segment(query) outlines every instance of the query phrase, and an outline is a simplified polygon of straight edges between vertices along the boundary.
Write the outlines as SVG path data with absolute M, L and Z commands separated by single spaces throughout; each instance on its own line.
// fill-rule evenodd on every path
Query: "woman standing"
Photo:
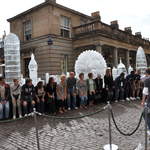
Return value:
M 63 75 L 61 77 L 61 82 L 58 84 L 57 89 L 57 97 L 59 108 L 59 113 L 63 113 L 66 112 L 65 106 L 66 106 L 67 92 L 67 90 L 66 77 L 67 76 Z
M 55 114 L 56 112 L 56 89 L 57 85 L 53 77 L 51 77 L 50 79 L 49 77 L 49 82 L 46 87 L 46 96 L 47 108 L 47 112 L 50 113 Z
M 38 82 L 37 86 L 35 88 L 36 104 L 37 106 L 37 111 L 43 114 L 45 111 L 45 105 L 44 107 L 45 103 L 45 93 L 44 86 L 42 81 L 41 81 L 39 82 Z

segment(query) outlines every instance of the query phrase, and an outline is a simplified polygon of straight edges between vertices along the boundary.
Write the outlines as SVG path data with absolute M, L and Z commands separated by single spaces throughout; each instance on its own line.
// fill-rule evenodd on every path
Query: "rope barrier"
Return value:
M 48 115 L 41 114 L 43 115 L 40 114 L 40 116 L 47 117 L 53 119 L 67 120 L 78 119 L 80 119 L 86 117 L 92 116 L 99 113 L 104 111 L 106 108 L 107 107 L 103 107 L 103 108 L 95 112 L 90 113 L 83 115 L 79 116 L 67 117 L 60 117 Z M 38 111 L 37 114 L 39 114 Z
M 131 133 L 125 133 L 119 129 L 119 128 L 114 117 L 114 114 L 111 108 L 110 110 L 113 122 L 115 126 L 119 133 L 125 136 L 130 136 L 134 134 L 139 128 L 141 124 L 143 115 L 143 113 L 141 114 L 140 119 L 136 128 L 135 127 L 135 131 L 134 129 Z

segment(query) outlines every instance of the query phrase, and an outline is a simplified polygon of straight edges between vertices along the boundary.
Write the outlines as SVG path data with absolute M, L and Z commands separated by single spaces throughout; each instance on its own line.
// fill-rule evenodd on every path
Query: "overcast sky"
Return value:
M 71 8 L 86 14 L 90 15 L 92 11 L 93 12 L 96 11 L 100 11 L 101 17 L 103 22 L 110 24 L 110 21 L 116 20 L 120 21 L 119 22 L 120 29 L 124 29 L 124 27 L 126 27 L 131 26 L 134 33 L 137 32 L 142 32 L 143 37 L 147 37 L 150 38 L 150 0 L 57 0 L 57 3 L 59 3 L 63 5 Z M 0 38 L 2 35 L 4 30 L 6 30 L 7 34 L 9 33 L 9 25 L 6 20 L 7 19 L 16 15 L 34 6 L 43 2 L 45 1 L 43 0 L 1 0 L 0 7 Z

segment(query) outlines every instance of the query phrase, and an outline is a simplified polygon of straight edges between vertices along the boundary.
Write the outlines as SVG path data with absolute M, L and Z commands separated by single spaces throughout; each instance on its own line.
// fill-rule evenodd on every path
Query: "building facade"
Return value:
M 133 36 L 131 28 L 127 28 L 123 31 L 119 29 L 118 21 L 112 21 L 110 25 L 106 24 L 101 21 L 101 17 L 99 12 L 95 12 L 91 14 L 91 16 L 86 15 L 66 7 L 59 4 L 54 0 L 46 0 L 45 2 L 26 11 L 12 18 L 8 19 L 8 21 L 10 24 L 10 31 L 18 35 L 21 41 L 21 62 L 22 72 L 24 77 L 28 77 L 28 66 L 30 59 L 31 53 L 34 53 L 38 64 L 38 69 L 39 77 L 45 78 L 45 73 L 55 74 L 59 74 L 67 72 L 74 71 L 74 65 L 77 58 L 80 53 L 86 50 L 92 49 L 102 53 L 110 67 L 117 66 L 119 58 L 121 58 L 128 68 L 130 63 L 134 68 L 135 62 L 136 51 L 139 46 L 143 46 L 148 58 L 150 55 L 150 43 L 148 39 L 143 39 L 141 33 L 137 33 Z

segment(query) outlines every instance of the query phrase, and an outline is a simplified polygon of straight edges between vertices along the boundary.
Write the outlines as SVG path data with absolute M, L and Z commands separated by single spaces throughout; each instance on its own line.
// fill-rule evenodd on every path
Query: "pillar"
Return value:
M 113 55 L 114 61 L 113 62 L 115 63 L 113 63 L 116 68 L 118 65 L 118 48 L 115 47 L 113 51 Z
M 127 50 L 126 53 L 126 62 L 127 68 L 129 68 L 130 62 L 129 50 Z

